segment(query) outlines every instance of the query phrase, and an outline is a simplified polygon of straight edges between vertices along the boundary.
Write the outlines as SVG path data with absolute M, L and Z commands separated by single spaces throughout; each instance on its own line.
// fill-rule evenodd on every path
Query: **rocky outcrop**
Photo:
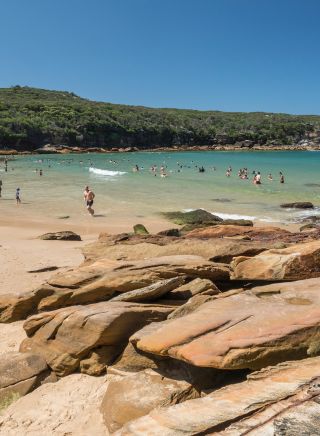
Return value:
M 319 422 L 319 403 L 320 395 L 319 382 L 320 358 L 313 358 L 298 362 L 290 362 L 269 368 L 249 376 L 247 381 L 225 387 L 210 394 L 203 398 L 194 399 L 174 406 L 155 409 L 145 416 L 128 423 L 115 434 L 125 436 L 141 434 L 147 434 L 151 436 L 193 435 L 200 434 L 218 434 L 232 436 L 236 436 L 249 433 L 254 435 L 277 434 L 317 434 L 318 427 L 313 425 Z M 309 428 L 317 428 L 316 433 L 305 432 L 306 428 L 305 418 L 299 421 L 293 418 L 301 416 L 304 408 L 307 412 L 306 417 Z M 281 428 L 288 429 L 293 426 L 299 432 L 280 432 Z M 291 412 L 293 408 L 297 410 L 296 415 Z M 265 430 L 272 429 L 270 433 Z
M 39 235 L 39 239 L 46 240 L 56 240 L 75 241 L 81 241 L 81 236 L 71 231 L 59 231 L 61 232 L 47 233 L 40 236 Z
M 138 418 L 147 414 L 153 409 L 157 407 L 164 407 L 180 403 L 187 400 L 200 397 L 200 392 L 189 383 L 183 380 L 178 380 L 166 377 L 152 370 L 148 369 L 135 374 L 129 375 L 119 380 L 111 381 L 108 386 L 101 407 L 101 411 L 103 415 L 106 426 L 110 433 L 114 432 L 130 421 Z
M 36 388 L 46 379 L 48 379 L 50 372 L 44 358 L 39 355 L 28 353 L 23 354 L 16 352 L 9 352 L 11 353 L 2 354 L 0 360 L 0 410 L 9 406 L 9 404 Z
M 232 273 L 231 278 L 238 280 L 266 280 L 270 281 L 289 280 L 297 280 L 305 278 L 320 277 L 320 241 L 307 242 L 309 243 L 295 245 L 284 249 L 271 249 L 251 258 L 245 257 L 238 257 L 233 260 L 232 265 Z
M 121 353 L 129 338 L 135 331 L 152 322 L 164 320 L 174 308 L 157 305 L 141 305 L 133 303 L 117 302 L 104 302 L 83 306 L 74 306 L 50 312 L 45 312 L 28 318 L 24 325 L 28 338 L 23 341 L 20 347 L 20 351 L 37 353 L 44 357 L 47 363 L 57 375 L 62 376 L 72 373 L 78 369 L 82 360 L 86 359 L 86 372 L 90 372 L 90 365 L 88 361 L 92 351 L 104 347 L 104 364 L 109 364 L 111 359 L 115 359 L 116 355 Z
M 95 263 L 87 263 L 77 268 L 55 275 L 44 285 L 32 292 L 20 295 L 8 295 L 0 296 L 0 321 L 7 322 L 25 318 L 29 315 L 41 311 L 80 304 L 89 304 L 95 302 L 108 300 L 131 291 L 138 291 L 129 295 L 127 299 L 144 299 L 143 295 L 150 294 L 162 293 L 166 290 L 172 290 L 174 284 L 178 287 L 181 283 L 182 278 L 192 279 L 196 277 L 206 278 L 212 280 L 229 280 L 229 266 L 223 264 L 210 262 L 199 256 L 185 255 L 176 256 L 166 256 L 131 262 L 121 262 L 107 258 L 99 258 Z M 176 277 L 176 281 L 169 282 L 163 287 L 158 287 L 155 283 Z M 142 289 L 150 286 L 152 288 Z
M 320 338 L 320 295 L 319 291 L 320 279 L 312 279 L 291 283 L 277 284 L 255 288 L 225 297 L 213 296 L 213 301 L 206 302 L 188 315 L 158 323 L 154 323 L 145 327 L 132 336 L 131 341 L 136 347 L 144 352 L 167 356 L 188 362 L 197 366 L 212 367 L 220 369 L 239 369 L 244 368 L 259 369 L 268 365 L 292 359 L 299 359 L 320 353 L 318 342 Z

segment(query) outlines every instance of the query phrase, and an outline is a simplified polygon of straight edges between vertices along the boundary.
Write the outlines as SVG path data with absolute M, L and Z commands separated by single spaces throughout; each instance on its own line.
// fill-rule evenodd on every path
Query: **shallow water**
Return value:
M 15 189 L 21 187 L 22 207 L 44 217 L 56 217 L 66 215 L 76 217 L 86 213 L 82 195 L 84 186 L 88 184 L 96 194 L 95 207 L 96 214 L 118 217 L 134 216 L 138 217 L 153 216 L 163 211 L 184 210 L 203 208 L 224 217 L 245 218 L 268 222 L 275 221 L 287 222 L 296 221 L 303 215 L 316 215 L 318 210 L 302 211 L 284 210 L 279 207 L 280 203 L 298 201 L 310 201 L 320 206 L 320 152 L 181 152 L 177 153 L 159 152 L 144 152 L 125 154 L 97 154 L 45 155 L 19 156 L 8 164 L 8 173 L 4 172 L 4 165 L 0 164 L 0 178 L 3 182 L 3 197 L 0 203 L 1 210 L 13 210 Z M 258 186 L 252 184 L 252 170 L 260 171 L 262 175 L 262 185 Z M 242 180 L 237 176 L 238 168 L 248 167 L 249 180 Z M 159 171 L 161 165 L 165 166 L 168 177 L 161 179 Z M 285 184 L 279 184 L 279 170 L 285 174 Z M 231 177 L 225 177 L 225 171 L 230 164 L 233 170 Z M 153 165 L 157 165 L 158 169 L 157 177 L 148 170 Z M 132 168 L 137 164 L 140 168 L 140 172 L 133 172 Z M 206 171 L 200 174 L 198 170 L 198 166 L 204 166 Z M 44 171 L 42 178 L 35 170 L 40 168 Z M 273 175 L 274 181 L 266 180 L 269 173 Z

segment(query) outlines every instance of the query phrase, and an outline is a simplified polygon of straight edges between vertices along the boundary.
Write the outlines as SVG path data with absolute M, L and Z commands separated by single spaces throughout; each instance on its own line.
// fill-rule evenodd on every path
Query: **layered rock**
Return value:
M 291 359 L 298 359 L 319 354 L 320 326 L 320 279 L 313 279 L 292 283 L 277 284 L 229 295 L 224 298 L 216 298 L 201 305 L 188 315 L 147 326 L 132 336 L 131 340 L 137 348 L 145 352 L 167 356 L 185 361 L 197 366 L 203 366 L 224 369 L 238 369 L 242 368 L 259 369 L 268 365 Z
M 20 295 L 8 295 L 0 296 L 0 321 L 5 322 L 26 318 L 30 314 L 40 311 L 56 309 L 62 307 L 108 300 L 121 294 L 150 286 L 155 286 L 130 295 L 128 298 L 143 298 L 143 293 L 151 295 L 164 290 L 172 290 L 174 283 L 179 286 L 182 277 L 190 279 L 200 277 L 215 280 L 229 280 L 229 266 L 222 264 L 210 262 L 199 256 L 183 255 L 165 256 L 144 260 L 128 262 L 121 262 L 107 258 L 101 258 L 92 263 L 86 263 L 79 267 L 63 273 L 59 273 L 54 276 L 44 285 L 32 292 Z M 169 282 L 163 287 L 157 287 L 156 283 L 164 280 L 176 278 L 176 282 Z
M 319 407 L 320 391 L 319 387 L 320 363 L 320 358 L 312 358 L 297 362 L 290 362 L 269 368 L 249 376 L 247 381 L 225 387 L 210 394 L 205 397 L 187 401 L 171 407 L 155 409 L 145 416 L 128 423 L 115 434 L 126 436 L 140 434 L 147 434 L 151 436 L 162 436 L 208 434 L 217 434 L 235 436 L 249 433 L 254 435 L 269 434 L 279 434 L 273 432 L 269 433 L 263 430 L 272 427 L 272 421 L 277 424 L 272 430 L 281 429 L 281 419 L 288 429 L 288 424 L 279 413 L 283 413 L 284 417 L 290 415 L 290 408 L 307 409 L 311 424 L 319 423 Z M 291 415 L 291 421 L 302 433 L 278 433 L 282 434 L 318 434 L 316 433 L 304 433 L 305 427 L 304 419 L 299 423 L 293 420 Z M 312 403 L 308 408 L 308 402 Z
M 299 244 L 283 249 L 271 249 L 251 258 L 242 256 L 234 259 L 231 265 L 233 270 L 231 275 L 232 279 L 241 280 L 266 280 L 270 281 L 281 280 L 297 280 L 305 278 L 320 277 L 320 241 L 314 241 L 303 244 Z
M 218 288 L 211 280 L 205 279 L 196 278 L 190 282 L 174 289 L 170 291 L 167 297 L 178 300 L 186 300 L 194 296 L 199 294 L 214 295 L 220 292 Z
M 133 303 L 117 302 L 103 302 L 84 306 L 74 306 L 32 316 L 24 324 L 25 331 L 29 337 L 22 342 L 20 350 L 24 352 L 34 352 L 43 356 L 50 367 L 59 375 L 64 376 L 78 369 L 81 361 L 86 360 L 86 370 L 90 372 L 90 365 L 87 360 L 93 351 L 105 346 L 104 351 L 105 364 L 110 363 L 117 355 L 121 353 L 130 336 L 136 331 L 151 322 L 164 320 L 173 309 L 169 307 L 153 305 L 141 305 Z

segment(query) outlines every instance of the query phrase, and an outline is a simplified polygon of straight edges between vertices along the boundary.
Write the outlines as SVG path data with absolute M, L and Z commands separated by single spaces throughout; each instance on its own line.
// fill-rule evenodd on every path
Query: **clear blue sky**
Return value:
M 236 111 L 261 111 L 320 114 L 320 0 L 7 0 L 0 3 L 0 87 L 6 87 L 18 84 L 53 89 L 72 91 L 81 96 L 101 101 L 158 107 L 171 107 Z

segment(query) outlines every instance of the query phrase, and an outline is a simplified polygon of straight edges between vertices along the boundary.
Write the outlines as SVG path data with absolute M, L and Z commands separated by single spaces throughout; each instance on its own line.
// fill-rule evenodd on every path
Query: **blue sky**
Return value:
M 170 107 L 235 111 L 261 111 L 314 114 L 320 114 L 320 27 L 318 23 L 320 14 L 320 0 L 10 0 L 0 3 L 0 86 L 25 85 L 51 89 L 72 91 L 81 96 L 101 101 L 158 107 Z

